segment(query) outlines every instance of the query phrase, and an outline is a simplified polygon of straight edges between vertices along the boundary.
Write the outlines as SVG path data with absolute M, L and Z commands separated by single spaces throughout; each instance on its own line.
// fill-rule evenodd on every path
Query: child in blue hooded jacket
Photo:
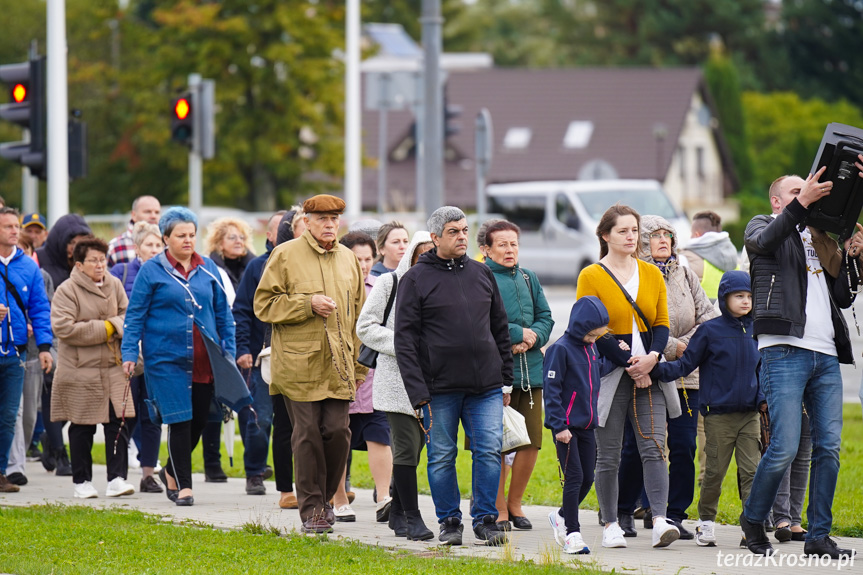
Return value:
M 699 410 L 704 419 L 706 466 L 698 507 L 699 517 L 695 539 L 698 546 L 712 546 L 716 544 L 714 525 L 723 480 L 733 453 L 738 466 L 741 502 L 747 499 L 760 458 L 760 410 L 766 410 L 766 401 L 759 387 L 756 370 L 760 360 L 757 342 L 753 337 L 752 298 L 749 273 L 731 270 L 723 275 L 718 288 L 718 301 L 722 315 L 699 326 L 684 353 L 678 360 L 658 364 L 650 374 L 662 381 L 672 381 L 684 376 L 699 368 L 700 385 Z
M 597 423 L 597 403 L 603 364 L 594 342 L 608 331 L 609 315 L 603 303 L 595 296 L 583 296 L 573 305 L 567 330 L 563 336 L 547 349 L 543 364 L 545 424 L 553 433 L 563 482 L 562 508 L 548 515 L 557 543 L 562 545 L 566 554 L 588 554 L 589 550 L 580 533 L 578 507 L 593 485 L 596 454 L 596 444 L 593 430 Z

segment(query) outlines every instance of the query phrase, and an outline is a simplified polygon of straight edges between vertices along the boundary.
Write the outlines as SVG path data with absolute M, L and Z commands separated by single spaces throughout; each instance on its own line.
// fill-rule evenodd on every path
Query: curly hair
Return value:
M 229 227 L 233 226 L 245 237 L 244 244 L 247 253 L 252 251 L 252 230 L 248 223 L 240 219 L 231 217 L 224 217 L 213 221 L 208 225 L 207 230 L 206 249 L 207 253 L 215 252 L 221 256 L 222 252 L 221 245 L 228 231 Z

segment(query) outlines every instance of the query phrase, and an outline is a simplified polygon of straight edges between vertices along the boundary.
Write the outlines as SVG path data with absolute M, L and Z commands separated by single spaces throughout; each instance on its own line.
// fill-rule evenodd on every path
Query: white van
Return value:
M 534 272 L 544 281 L 575 283 L 580 270 L 599 259 L 599 242 L 595 235 L 596 226 L 603 213 L 616 202 L 633 207 L 640 214 L 661 215 L 674 226 L 679 236 L 678 245 L 686 245 L 690 235 L 690 224 L 684 213 L 672 204 L 659 182 L 652 180 L 614 180 L 523 182 L 491 185 L 486 188 L 487 213 L 498 214 L 521 227 L 519 263 Z

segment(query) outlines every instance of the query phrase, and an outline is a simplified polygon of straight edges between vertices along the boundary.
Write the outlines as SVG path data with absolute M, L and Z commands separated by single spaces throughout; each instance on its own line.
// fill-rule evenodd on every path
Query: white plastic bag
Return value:
M 271 371 L 271 347 L 268 346 L 259 353 L 256 361 L 256 365 L 260 365 L 262 378 L 269 386 L 272 382 Z
M 530 444 L 530 438 L 526 426 L 525 417 L 511 406 L 505 406 L 503 409 L 503 441 L 502 452 L 505 453 L 522 446 Z

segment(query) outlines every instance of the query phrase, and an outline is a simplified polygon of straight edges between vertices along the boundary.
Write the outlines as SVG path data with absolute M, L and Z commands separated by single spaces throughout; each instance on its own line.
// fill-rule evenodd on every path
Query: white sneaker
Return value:
M 574 532 L 566 535 L 563 548 L 563 552 L 569 554 L 589 554 L 590 551 L 579 532 Z
M 83 499 L 92 498 L 98 498 L 98 493 L 96 489 L 90 481 L 85 481 L 79 484 L 74 484 L 74 497 Z
M 334 509 L 334 513 L 336 521 L 341 522 L 353 522 L 357 519 L 354 511 L 349 504 L 345 504 Z
M 617 522 L 607 524 L 603 530 L 602 547 L 609 548 L 627 548 L 627 543 L 622 529 Z
M 654 548 L 658 548 L 665 547 L 669 545 L 680 537 L 680 532 L 675 526 L 668 523 L 664 517 L 654 517 L 653 535 L 652 539 Z
M 139 452 L 136 445 L 133 441 L 129 441 L 128 446 L 128 467 L 134 469 L 139 469 L 141 466 L 138 456 Z
M 716 545 L 715 530 L 715 523 L 712 521 L 699 521 L 696 527 L 695 541 L 698 546 L 712 547 Z
M 548 513 L 548 519 L 549 523 L 553 529 L 555 540 L 558 545 L 564 546 L 566 539 L 566 527 L 564 518 L 559 514 L 559 510 Z
M 133 494 L 135 491 L 134 486 L 127 482 L 122 477 L 116 477 L 108 483 L 106 490 L 106 497 L 115 497 Z

